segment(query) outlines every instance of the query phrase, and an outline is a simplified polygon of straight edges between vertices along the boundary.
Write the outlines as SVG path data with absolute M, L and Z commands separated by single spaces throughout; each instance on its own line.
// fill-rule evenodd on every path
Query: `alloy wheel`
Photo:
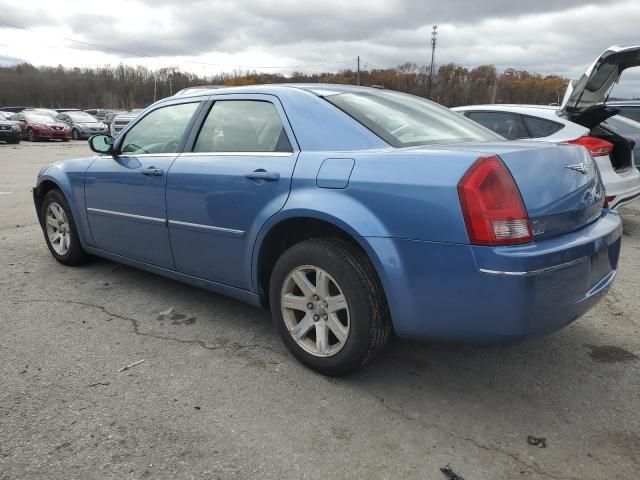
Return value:
M 350 331 L 350 317 L 347 299 L 338 283 L 324 270 L 318 267 L 310 265 L 303 265 L 292 270 L 285 279 L 281 292 L 281 307 L 282 315 L 289 333 L 299 346 L 312 355 L 319 357 L 328 357 L 337 354 L 346 344 Z
M 71 238 L 69 221 L 62 207 L 57 202 L 51 202 L 47 207 L 45 214 L 46 230 L 48 239 L 52 247 L 58 255 L 65 256 L 69 251 Z

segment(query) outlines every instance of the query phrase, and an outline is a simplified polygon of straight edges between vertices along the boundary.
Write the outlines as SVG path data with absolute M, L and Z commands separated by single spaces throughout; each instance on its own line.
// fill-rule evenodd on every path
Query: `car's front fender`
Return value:
M 44 196 L 44 190 L 48 190 L 51 183 L 61 190 L 69 205 L 78 231 L 78 235 L 82 244 L 91 246 L 93 242 L 87 218 L 84 193 L 84 179 L 86 169 L 91 162 L 86 160 L 82 160 L 84 165 L 74 165 L 80 161 L 73 161 L 57 162 L 47 167 L 38 177 L 36 186 L 34 190 L 34 200 L 36 203 L 36 210 L 39 218 L 39 203 Z M 72 168 L 74 166 L 82 168 Z

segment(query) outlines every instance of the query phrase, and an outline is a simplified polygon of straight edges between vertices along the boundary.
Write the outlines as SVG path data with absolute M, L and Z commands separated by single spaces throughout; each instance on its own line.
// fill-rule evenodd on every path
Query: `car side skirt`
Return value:
M 87 253 L 143 270 L 198 287 L 223 295 L 230 297 L 251 305 L 262 308 L 262 304 L 258 295 L 248 291 L 214 282 L 203 279 L 160 267 L 119 255 L 110 253 L 103 250 L 85 245 L 82 247 Z

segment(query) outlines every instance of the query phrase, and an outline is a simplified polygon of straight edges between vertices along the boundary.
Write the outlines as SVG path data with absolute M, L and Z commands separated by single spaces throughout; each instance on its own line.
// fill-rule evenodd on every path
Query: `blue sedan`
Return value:
M 165 99 L 149 107 L 115 138 L 99 134 L 88 141 L 96 156 L 50 164 L 39 173 L 33 197 L 47 245 L 57 261 L 76 266 L 92 254 L 170 277 L 270 309 L 286 347 L 304 364 L 327 375 L 345 375 L 370 361 L 386 344 L 391 334 L 413 339 L 492 343 L 514 342 L 558 330 L 589 310 L 605 294 L 615 277 L 621 242 L 621 218 L 607 208 L 599 173 L 589 152 L 582 146 L 509 141 L 445 108 L 418 97 L 378 89 L 319 84 L 258 86 L 218 89 Z

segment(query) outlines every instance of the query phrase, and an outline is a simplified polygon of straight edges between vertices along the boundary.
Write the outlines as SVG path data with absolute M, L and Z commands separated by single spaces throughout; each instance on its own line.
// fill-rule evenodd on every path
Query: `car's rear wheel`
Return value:
M 40 206 L 40 216 L 41 224 L 49 250 L 56 260 L 65 265 L 78 265 L 84 263 L 88 256 L 82 247 L 78 236 L 75 222 L 68 203 L 60 190 L 54 189 L 47 192 Z
M 72 135 L 74 140 L 80 140 L 80 135 L 78 130 L 77 129 L 73 129 Z
M 272 314 L 286 347 L 304 364 L 321 373 L 332 376 L 345 375 L 368 363 L 386 344 L 391 332 L 389 313 L 383 291 L 372 265 L 363 252 L 348 242 L 338 239 L 313 239 L 296 244 L 283 253 L 273 269 L 270 284 L 270 302 Z
M 27 130 L 27 140 L 31 142 L 32 142 L 36 141 L 36 137 L 34 132 L 33 129 L 29 128 Z

